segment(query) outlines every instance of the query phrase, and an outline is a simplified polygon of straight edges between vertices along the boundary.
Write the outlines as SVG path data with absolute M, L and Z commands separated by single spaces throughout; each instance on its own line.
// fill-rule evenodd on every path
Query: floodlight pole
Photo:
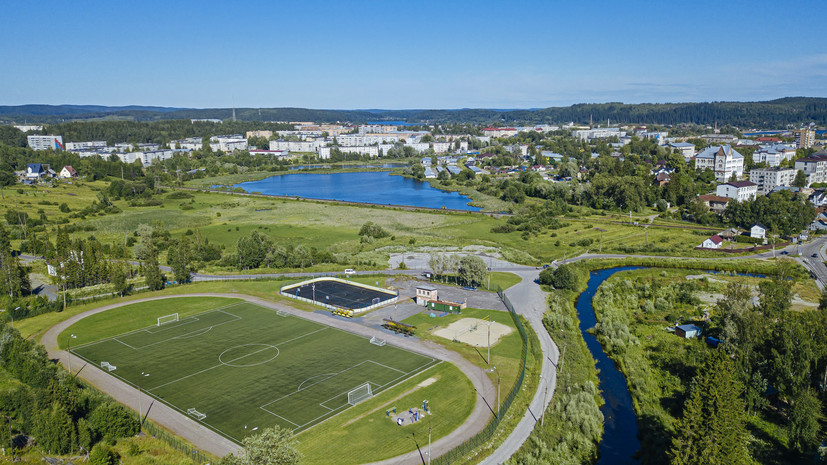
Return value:
M 429 423 L 428 421 L 429 427 L 429 434 L 428 453 L 428 465 L 430 465 L 431 461 L 431 427 L 430 414 L 428 417 Z
M 71 361 L 71 351 L 70 353 L 71 340 L 77 337 L 73 334 L 71 334 L 69 340 L 68 338 L 67 347 L 67 357 L 69 373 L 72 374 Z
M 488 326 L 488 336 L 487 340 L 488 348 L 487 359 L 487 363 L 490 367 L 490 347 L 491 349 L 490 340 L 490 334 L 491 322 L 489 322 L 487 326 Z
M 314 304 L 316 300 L 315 297 L 315 281 L 314 283 L 312 283 L 313 298 Z
M 141 392 L 141 383 L 140 378 L 143 377 L 144 373 L 145 372 L 141 372 L 141 375 L 138 380 L 138 399 L 139 407 L 138 411 L 139 417 L 139 430 L 141 429 L 142 425 L 142 413 Z

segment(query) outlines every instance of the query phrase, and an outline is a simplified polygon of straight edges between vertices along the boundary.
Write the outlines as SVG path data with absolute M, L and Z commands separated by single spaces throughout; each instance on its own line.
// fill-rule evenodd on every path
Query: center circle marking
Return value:
M 235 367 L 250 367 L 264 364 L 278 357 L 280 353 L 278 347 L 268 344 L 252 343 L 250 344 L 244 344 L 228 348 L 219 355 L 219 362 L 226 366 Z M 269 359 L 253 363 L 244 363 L 244 358 L 259 352 L 269 351 L 271 350 L 275 350 L 275 354 L 271 357 Z M 250 349 L 247 353 L 235 358 L 230 358 L 226 355 L 228 352 L 245 347 L 249 347 L 253 348 L 258 347 L 258 349 Z M 225 360 L 226 357 L 230 360 Z

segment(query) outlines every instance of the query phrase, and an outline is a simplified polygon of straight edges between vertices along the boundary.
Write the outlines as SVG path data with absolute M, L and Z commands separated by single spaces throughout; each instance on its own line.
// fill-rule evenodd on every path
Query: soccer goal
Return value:
M 113 365 L 112 366 L 109 362 L 103 361 L 101 363 L 101 368 L 104 369 L 105 369 L 109 372 L 116 370 L 117 367 Z
M 366 383 L 348 392 L 348 403 L 351 405 L 355 405 L 368 399 L 374 396 L 373 395 L 370 383 Z
M 157 318 L 157 326 L 161 326 L 161 325 L 173 322 L 179 321 L 179 317 L 178 313 L 174 313 L 172 314 L 160 317 Z
M 383 346 L 387 343 L 386 342 L 384 339 L 380 339 L 374 336 L 370 339 L 370 343 L 379 346 Z
M 287 317 L 291 315 L 291 314 L 285 311 L 281 310 L 277 310 L 277 315 L 283 317 Z
M 187 410 L 187 414 L 199 420 L 204 420 L 202 419 L 206 418 L 206 414 L 198 412 L 196 408 L 191 408 Z
M 372 299 L 372 305 L 376 305 L 380 303 L 381 301 L 382 300 L 378 297 L 376 297 Z

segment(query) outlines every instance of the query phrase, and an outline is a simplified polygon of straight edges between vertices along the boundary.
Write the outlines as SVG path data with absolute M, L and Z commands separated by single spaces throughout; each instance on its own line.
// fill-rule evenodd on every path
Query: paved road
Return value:
M 334 324 L 340 328 L 365 337 L 377 336 L 386 339 L 387 343 L 415 351 L 454 364 L 470 379 L 476 391 L 491 405 L 496 404 L 496 388 L 481 368 L 474 365 L 455 352 L 435 343 L 397 336 L 391 336 L 379 330 L 319 313 L 300 311 L 286 305 L 239 294 L 196 293 L 188 296 L 204 296 L 240 298 L 265 307 L 288 312 L 296 316 L 328 325 Z M 140 393 L 131 385 L 107 374 L 94 365 L 86 365 L 82 359 L 58 348 L 57 335 L 76 322 L 91 315 L 132 303 L 173 298 L 181 296 L 161 296 L 136 300 L 103 306 L 74 316 L 52 327 L 44 333 L 41 339 L 50 358 L 56 360 L 75 373 L 82 367 L 78 376 L 132 409 L 146 414 L 147 408 L 155 399 L 144 393 Z M 148 417 L 190 442 L 196 447 L 220 457 L 240 450 L 239 446 L 176 410 L 160 402 L 155 402 L 149 412 Z M 465 423 L 448 435 L 434 442 L 431 447 L 434 456 L 441 455 L 476 435 L 490 420 L 491 415 L 485 402 L 478 399 L 471 414 Z M 377 463 L 382 465 L 401 464 L 418 464 L 421 458 L 416 450 L 412 452 Z
M 535 281 L 539 279 L 539 271 L 530 267 L 519 268 L 512 268 L 513 272 L 521 277 L 522 281 L 505 291 L 506 295 L 511 302 L 517 312 L 526 318 L 538 337 L 544 357 L 537 391 L 522 419 L 504 442 L 490 456 L 483 460 L 480 464 L 489 465 L 500 464 L 504 462 L 518 450 L 533 431 L 537 421 L 541 416 L 550 402 L 556 386 L 556 366 L 559 360 L 559 352 L 558 348 L 543 325 L 543 316 L 548 308 L 546 295 Z
M 542 318 L 547 309 L 546 297 L 536 282 L 540 271 L 530 267 L 511 264 L 502 260 L 492 259 L 490 263 L 492 271 L 507 271 L 519 275 L 523 280 L 505 292 L 517 311 L 525 317 L 539 338 L 544 356 L 539 387 L 529 409 L 503 444 L 481 463 L 488 464 L 501 464 L 515 453 L 530 435 L 538 418 L 542 415 L 550 401 L 556 385 L 556 368 L 560 352 L 543 325 Z M 562 261 L 555 261 L 553 265 L 595 258 L 657 258 L 670 259 L 681 258 L 705 260 L 732 260 L 757 259 L 787 256 L 793 257 L 811 271 L 819 287 L 823 289 L 827 286 L 827 266 L 823 263 L 827 255 L 827 235 L 802 246 L 794 245 L 779 249 L 746 256 L 723 256 L 711 258 L 699 258 L 614 254 L 585 254 Z M 271 278 L 278 277 L 302 277 L 328 275 L 332 273 L 288 273 L 228 275 L 212 275 L 193 273 L 193 281 Z M 456 434 L 467 438 L 472 436 L 468 427 L 472 422 L 470 418 L 461 428 L 433 445 L 433 455 L 437 457 L 459 443 L 451 439 Z M 356 274 L 398 274 L 419 275 L 425 267 L 417 265 L 416 270 L 393 270 L 361 271 Z M 380 463 L 384 464 L 399 463 L 417 463 L 419 459 L 418 453 L 413 453 Z M 489 397 L 494 386 L 488 386 L 479 392 L 488 392 L 485 397 Z M 452 363 L 472 365 L 460 357 L 458 361 Z M 489 380 L 483 375 L 478 381 L 484 383 Z M 129 405 L 129 395 L 135 395 L 132 391 L 123 402 Z M 481 408 L 482 402 L 477 402 L 475 413 Z M 478 424 L 478 432 L 488 419 Z M 368 328 L 352 323 L 356 327 L 372 331 Z M 185 417 L 190 424 L 201 426 Z M 276 305 L 268 302 L 262 302 L 267 306 Z M 203 449 L 210 451 L 211 443 Z M 476 383 L 475 377 L 471 374 L 470 379 Z M 64 351 L 56 354 L 66 357 Z M 192 441 L 199 447 L 200 441 Z M 174 415 L 183 417 L 173 410 Z M 102 309 L 114 308 L 108 305 Z M 127 390 L 135 390 L 126 385 Z M 37 257 L 25 257 L 32 260 Z M 107 375 L 104 379 L 112 379 Z M 813 259 L 812 254 L 818 255 Z

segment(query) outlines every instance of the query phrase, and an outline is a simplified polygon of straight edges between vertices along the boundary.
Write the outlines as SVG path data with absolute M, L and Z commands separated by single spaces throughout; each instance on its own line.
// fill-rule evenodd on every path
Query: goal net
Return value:
M 383 346 L 387 343 L 386 342 L 384 339 L 380 339 L 374 336 L 370 339 L 370 343 L 379 346 Z
M 196 408 L 191 408 L 187 410 L 188 415 L 189 415 L 199 420 L 204 420 L 202 419 L 206 418 L 206 414 L 198 412 Z
M 290 316 L 290 313 L 287 312 L 282 310 L 277 310 L 277 315 L 282 317 L 286 317 Z
M 113 365 L 112 366 L 109 362 L 103 361 L 101 363 L 101 368 L 104 369 L 105 369 L 110 372 L 116 369 L 117 367 Z
M 376 297 L 372 299 L 372 305 L 376 305 L 380 303 L 381 301 L 382 300 L 378 297 Z
M 174 313 L 169 315 L 163 316 L 157 318 L 157 326 L 161 326 L 161 325 L 173 322 L 179 321 L 179 317 L 178 313 Z
M 371 387 L 369 383 L 366 383 L 348 392 L 348 403 L 351 405 L 355 405 L 368 399 L 372 397 L 373 395 Z

